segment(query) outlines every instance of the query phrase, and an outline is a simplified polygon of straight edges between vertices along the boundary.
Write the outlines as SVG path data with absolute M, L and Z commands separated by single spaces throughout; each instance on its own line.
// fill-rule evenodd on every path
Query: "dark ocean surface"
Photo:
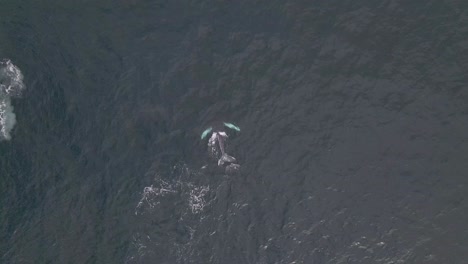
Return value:
M 0 0 L 0 58 L 10 59 L 23 75 L 25 88 L 21 96 L 0 95 L 11 119 L 15 113 L 17 122 L 0 144 L 0 263 L 233 263 L 299 263 L 468 264 L 468 5 L 463 1 L 312 1 L 96 0 L 92 1 L 40 0 Z M 225 174 L 208 157 L 206 140 L 200 140 L 201 131 L 216 121 L 228 121 L 240 126 L 241 132 L 228 138 L 228 151 L 242 165 L 237 174 Z

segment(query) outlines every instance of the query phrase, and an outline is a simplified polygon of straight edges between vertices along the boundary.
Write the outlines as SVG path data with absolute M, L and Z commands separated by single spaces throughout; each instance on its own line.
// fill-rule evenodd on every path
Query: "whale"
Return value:
M 230 155 L 226 152 L 225 143 L 229 137 L 225 130 L 227 128 L 231 129 L 237 132 L 240 132 L 240 128 L 234 124 L 226 122 L 221 123 L 210 126 L 204 130 L 201 134 L 200 138 L 203 140 L 211 133 L 211 136 L 208 140 L 208 150 L 210 155 L 217 158 L 217 164 L 220 168 L 226 165 L 226 171 L 232 171 L 234 167 L 237 170 L 240 166 L 239 164 L 235 164 L 236 158 Z

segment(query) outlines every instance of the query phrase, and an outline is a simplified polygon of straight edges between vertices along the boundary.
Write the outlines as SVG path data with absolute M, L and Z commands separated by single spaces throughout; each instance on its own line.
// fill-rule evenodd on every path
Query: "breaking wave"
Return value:
M 9 59 L 4 59 L 0 61 L 0 140 L 7 140 L 11 139 L 10 131 L 12 130 L 16 122 L 16 117 L 13 111 L 13 107 L 11 103 L 11 97 L 20 97 L 22 93 L 25 88 L 23 81 L 23 76 L 21 72 L 18 67 L 13 64 Z

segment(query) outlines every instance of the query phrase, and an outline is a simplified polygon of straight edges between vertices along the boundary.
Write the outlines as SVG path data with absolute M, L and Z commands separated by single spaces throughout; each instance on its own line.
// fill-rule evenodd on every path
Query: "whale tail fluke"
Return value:
M 226 162 L 232 163 L 236 161 L 237 160 L 233 157 L 228 155 L 229 154 L 223 153 L 221 157 L 218 161 L 218 166 L 221 166 Z

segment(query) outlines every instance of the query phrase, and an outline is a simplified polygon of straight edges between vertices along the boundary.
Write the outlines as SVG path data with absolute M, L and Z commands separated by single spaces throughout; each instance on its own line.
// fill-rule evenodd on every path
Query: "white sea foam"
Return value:
M 160 252 L 165 251 L 168 256 L 177 259 L 176 263 L 183 263 L 187 262 L 185 256 L 192 254 L 193 250 L 192 245 L 196 241 L 197 231 L 205 218 L 205 211 L 207 206 L 211 204 L 210 195 L 211 189 L 208 184 L 202 184 L 198 181 L 205 176 L 197 171 L 191 170 L 186 164 L 180 164 L 174 166 L 170 172 L 158 173 L 156 169 L 150 169 L 149 174 L 154 174 L 154 180 L 150 186 L 144 187 L 139 201 L 135 209 L 135 214 L 139 222 L 141 229 L 134 233 L 131 250 L 126 259 L 126 263 L 143 263 L 148 259 L 156 258 L 156 252 Z M 168 251 L 167 245 L 170 245 L 170 250 Z
M 205 197 L 210 190 L 210 186 L 198 186 L 188 181 L 185 176 L 181 176 L 170 183 L 161 179 L 157 179 L 153 185 L 144 187 L 141 198 L 135 209 L 135 215 L 150 213 L 156 209 L 165 198 L 163 197 L 170 195 L 177 196 L 186 201 L 184 202 L 189 210 L 194 214 L 201 212 L 208 203 L 205 198 Z M 184 167 L 181 175 L 186 174 L 190 177 L 193 173 Z
M 20 97 L 25 87 L 23 80 L 23 76 L 20 70 L 9 60 L 0 60 L 0 140 L 7 140 L 11 139 L 10 131 L 12 130 L 16 122 L 16 117 L 13 111 L 13 107 L 11 104 L 11 97 Z
M 11 105 L 11 101 L 9 97 L 4 97 L 6 98 L 0 98 L 0 140 L 4 139 L 6 140 L 10 140 L 11 138 L 10 132 L 14 126 L 16 122 L 16 117 L 13 111 L 13 107 Z
M 204 208 L 207 203 L 205 197 L 207 193 L 208 193 L 210 189 L 209 186 L 193 186 L 191 190 L 190 191 L 189 201 L 189 206 L 191 210 L 194 214 L 201 212 Z
M 135 213 L 137 215 L 138 215 L 139 211 L 145 207 L 147 207 L 151 209 L 155 208 L 160 202 L 160 198 L 168 194 L 177 192 L 172 185 L 162 180 L 160 180 L 158 186 L 155 187 L 152 185 L 144 188 L 142 195 L 142 197 L 139 202 L 136 208 Z

